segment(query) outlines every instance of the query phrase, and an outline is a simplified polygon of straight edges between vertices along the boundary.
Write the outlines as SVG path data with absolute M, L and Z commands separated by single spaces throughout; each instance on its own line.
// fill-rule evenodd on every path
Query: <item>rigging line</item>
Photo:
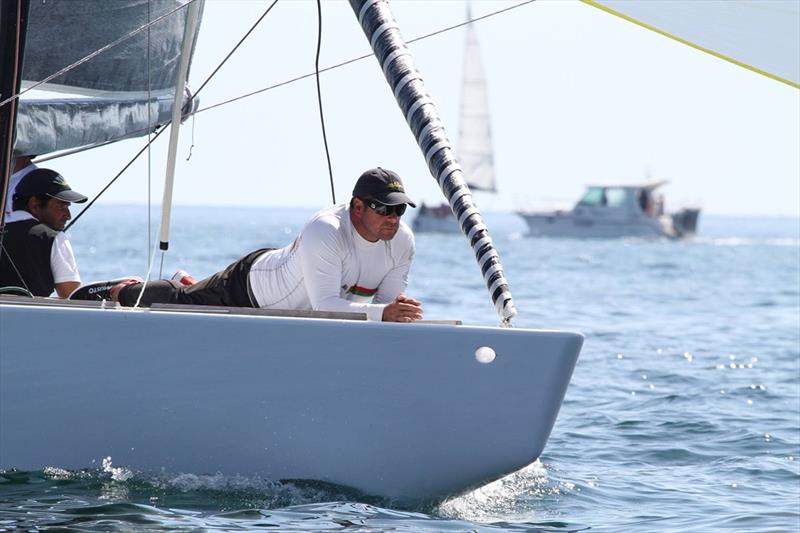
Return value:
M 196 122 L 195 118 L 196 118 L 193 114 L 192 117 L 191 140 L 188 156 L 186 157 L 186 161 L 189 161 L 191 159 L 194 146 L 195 146 L 195 126 Z
M 469 19 L 465 21 L 406 41 L 409 44 L 424 40 L 438 35 L 474 23 L 530 4 L 538 0 L 526 0 L 518 4 L 492 12 L 482 16 Z M 281 87 L 297 82 L 315 75 L 316 73 L 312 72 L 248 93 L 196 110 L 194 114 L 200 113 L 272 90 Z M 333 65 L 319 70 L 319 73 L 323 73 L 355 63 L 368 58 L 374 58 L 374 53 L 369 53 Z
M 327 161 L 330 180 L 332 199 L 333 204 L 336 204 L 333 174 L 325 126 L 319 72 L 319 60 L 321 48 L 322 36 L 322 21 L 321 0 L 317 0 L 318 24 L 318 31 L 317 46 L 315 64 L 316 84 L 321 127 Z
M 38 158 L 36 162 L 39 163 L 71 155 L 110 144 L 122 140 L 131 136 L 159 126 L 160 125 L 148 125 L 148 126 L 127 132 L 124 136 L 113 138 L 106 141 L 69 150 Z M 278 0 L 274 1 L 267 10 L 253 25 L 234 48 L 206 79 L 192 96 L 192 99 L 196 98 L 201 91 L 216 74 L 224 64 L 244 41 L 272 8 L 276 4 Z M 166 126 L 170 124 L 171 120 L 161 125 Z M 190 116 L 194 116 L 197 112 L 193 112 Z
M 217 73 L 221 68 L 236 51 L 239 47 L 250 35 L 265 17 L 273 8 L 278 2 L 278 0 L 274 0 L 270 6 L 266 10 L 256 21 L 240 40 L 226 56 L 196 91 L 195 92 L 192 98 L 195 98 L 202 90 L 206 85 Z
M 12 258 L 11 255 L 3 244 L 0 238 L 0 259 L 4 253 L 5 255 L 24 287 L 23 288 L 29 292 L 31 292 L 24 278 L 17 267 Z M 4 230 L 0 230 L 0 233 L 3 233 L 7 230 L 3 229 Z
M 148 270 L 146 276 L 142 283 L 142 286 L 136 301 L 133 307 L 135 309 L 139 307 L 141 300 L 151 276 L 153 264 L 156 253 L 155 246 L 151 252 L 149 261 Z M 163 266 L 163 250 L 162 252 L 162 268 Z M 155 245 L 158 246 L 158 241 L 156 241 Z
M 195 99 L 203 89 L 244 42 L 261 22 L 270 12 L 278 2 L 278 0 L 274 0 L 261 16 L 258 18 L 250 28 L 242 37 L 239 41 L 230 51 L 226 56 L 212 72 L 195 92 L 191 97 L 191 100 Z M 189 155 L 186 160 L 188 161 L 191 157 L 194 144 L 195 118 L 195 114 L 192 112 L 192 141 L 189 152 Z
M 96 201 L 133 163 L 137 159 L 141 156 L 144 151 L 148 149 L 148 186 L 149 188 L 150 170 L 150 153 L 149 148 L 152 144 L 171 122 L 171 120 L 161 125 L 157 133 L 151 138 L 149 133 L 147 143 L 126 165 L 86 206 L 66 227 L 65 231 L 71 227 Z M 216 74 L 224 64 L 233 54 L 277 3 L 278 0 L 274 0 L 267 10 L 259 18 L 231 51 L 206 79 L 194 94 L 192 98 L 196 98 L 199 93 Z M 42 162 L 87 150 L 92 148 L 104 146 L 112 143 L 123 138 L 113 139 L 97 144 L 65 152 L 52 156 L 39 159 L 36 162 Z M 125 137 L 144 130 L 152 130 L 153 126 L 149 124 L 147 127 L 127 133 Z M 151 230 L 148 225 L 148 243 L 150 236 Z M 193 118 L 196 113 L 192 113 Z M 152 122 L 148 119 L 148 123 Z
M 75 223 L 118 178 L 137 160 L 162 133 L 166 130 L 166 126 L 163 126 L 153 137 L 119 172 L 81 211 L 78 215 L 75 216 L 65 228 L 64 231 L 65 231 L 72 227 Z
M 168 12 L 154 20 L 136 29 L 114 41 L 98 49 L 81 59 L 65 67 L 53 74 L 12 96 L 0 102 L 0 108 L 9 102 L 18 99 L 24 94 L 77 67 L 111 48 L 116 46 L 164 19 L 172 14 L 198 0 L 189 0 L 188 2 Z
M 315 72 L 299 76 L 228 100 L 193 111 L 192 116 L 243 99 L 284 86 L 291 84 L 315 75 Z M 529 4 L 537 0 L 527 0 L 518 4 L 451 26 L 408 40 L 407 43 L 414 43 L 464 26 Z M 70 155 L 116 142 L 137 133 L 144 131 L 151 126 L 131 131 L 120 137 L 99 143 L 62 152 L 53 155 L 37 158 L 36 162 L 38 163 Z M 374 54 L 370 53 L 318 70 L 321 74 L 369 58 L 374 58 Z M 167 126 L 171 122 L 166 122 L 161 126 Z M 208 78 L 200 88 L 206 85 Z M 195 98 L 200 90 L 194 93 Z M 213 75 L 217 73 L 215 69 Z

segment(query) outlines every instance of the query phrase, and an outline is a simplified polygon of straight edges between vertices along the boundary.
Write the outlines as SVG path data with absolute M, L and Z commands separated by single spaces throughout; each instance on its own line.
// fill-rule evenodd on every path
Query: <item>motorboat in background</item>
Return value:
M 671 214 L 664 213 L 664 196 L 654 192 L 668 182 L 658 181 L 637 184 L 607 184 L 589 185 L 583 195 L 571 210 L 530 211 L 517 211 L 527 223 L 530 236 L 591 238 L 654 237 L 683 238 L 696 234 L 700 208 L 685 208 Z
M 800 27 L 796 23 L 800 14 L 800 3 L 777 0 L 714 2 L 632 2 L 628 0 L 583 0 L 586 4 L 696 49 L 800 90 L 800 49 L 786 43 L 796 43 L 800 34 Z M 572 210 L 536 211 L 518 211 L 529 227 L 530 235 L 562 237 L 687 237 L 696 233 L 700 208 L 689 208 L 680 210 L 670 215 L 664 213 L 663 197 L 653 198 L 653 192 L 665 182 L 632 185 L 591 185 Z
M 476 33 L 472 23 L 466 26 L 466 36 L 463 69 L 459 130 L 458 154 L 465 180 L 472 191 L 482 191 L 488 193 L 497 193 L 496 185 L 487 86 Z M 460 228 L 449 204 L 444 203 L 434 206 L 427 206 L 423 201 L 417 211 L 411 225 L 415 233 L 437 232 L 442 233 L 457 233 Z M 472 19 L 468 3 L 467 20 Z

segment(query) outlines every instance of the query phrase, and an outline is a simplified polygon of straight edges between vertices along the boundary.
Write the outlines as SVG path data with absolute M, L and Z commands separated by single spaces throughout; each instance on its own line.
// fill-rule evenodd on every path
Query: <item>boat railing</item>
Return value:
M 300 310 L 268 309 L 233 307 L 154 303 L 150 308 L 145 308 L 155 312 L 173 312 L 240 315 L 306 318 L 316 318 L 346 320 L 368 320 L 365 313 L 341 312 Z M 58 298 L 42 297 L 29 297 L 13 295 L 0 295 L 0 304 L 58 307 L 105 309 L 113 310 L 131 309 L 121 306 L 118 302 L 100 301 L 67 300 Z
M 189 312 L 194 313 L 217 314 L 263 316 L 302 318 L 311 318 L 367 321 L 367 313 L 302 310 L 270 309 L 218 306 L 154 303 L 149 309 L 158 312 Z

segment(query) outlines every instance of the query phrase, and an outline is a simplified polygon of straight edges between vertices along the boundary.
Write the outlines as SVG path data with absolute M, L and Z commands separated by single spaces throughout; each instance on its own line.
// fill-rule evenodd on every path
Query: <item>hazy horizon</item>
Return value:
M 474 23 L 487 77 L 498 194 L 477 196 L 477 203 L 483 210 L 512 210 L 574 204 L 588 182 L 666 179 L 671 183 L 663 189 L 667 211 L 690 205 L 700 206 L 704 214 L 737 215 L 782 215 L 800 218 L 800 91 L 647 30 L 581 2 L 540 0 Z M 201 111 L 218 103 L 313 72 L 317 38 L 316 1 L 280 2 L 200 94 L 200 112 L 181 128 L 174 194 L 175 204 L 324 207 L 332 202 L 313 76 L 206 112 Z M 366 168 L 384 166 L 400 173 L 412 198 L 435 204 L 444 200 L 375 60 L 370 58 L 321 74 L 323 104 L 338 201 L 348 198 L 356 177 Z M 457 28 L 409 45 L 452 141 L 457 144 L 464 30 Z M 197 89 L 270 2 L 207 1 L 190 75 L 190 86 Z M 43 164 L 61 172 L 76 189 L 92 198 L 146 142 L 141 137 Z M 369 46 L 347 2 L 323 2 L 322 68 L 369 53 Z M 395 1 L 391 7 L 407 41 L 465 21 L 465 1 Z M 99 200 L 106 204 L 161 202 L 167 134 L 152 149 L 151 182 L 148 186 L 146 154 Z M 471 2 L 474 19 L 519 3 L 499 0 Z

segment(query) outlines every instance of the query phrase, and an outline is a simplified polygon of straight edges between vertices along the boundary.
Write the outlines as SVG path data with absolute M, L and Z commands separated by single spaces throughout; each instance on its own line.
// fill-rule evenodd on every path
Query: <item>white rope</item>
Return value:
M 134 309 L 140 306 L 141 299 L 145 291 L 148 282 L 149 282 L 152 271 L 155 256 L 157 255 L 156 252 L 155 247 L 159 245 L 158 240 L 155 240 L 154 244 L 153 249 L 150 254 L 150 259 L 148 268 L 146 276 L 142 284 L 142 287 L 135 304 L 133 307 Z

